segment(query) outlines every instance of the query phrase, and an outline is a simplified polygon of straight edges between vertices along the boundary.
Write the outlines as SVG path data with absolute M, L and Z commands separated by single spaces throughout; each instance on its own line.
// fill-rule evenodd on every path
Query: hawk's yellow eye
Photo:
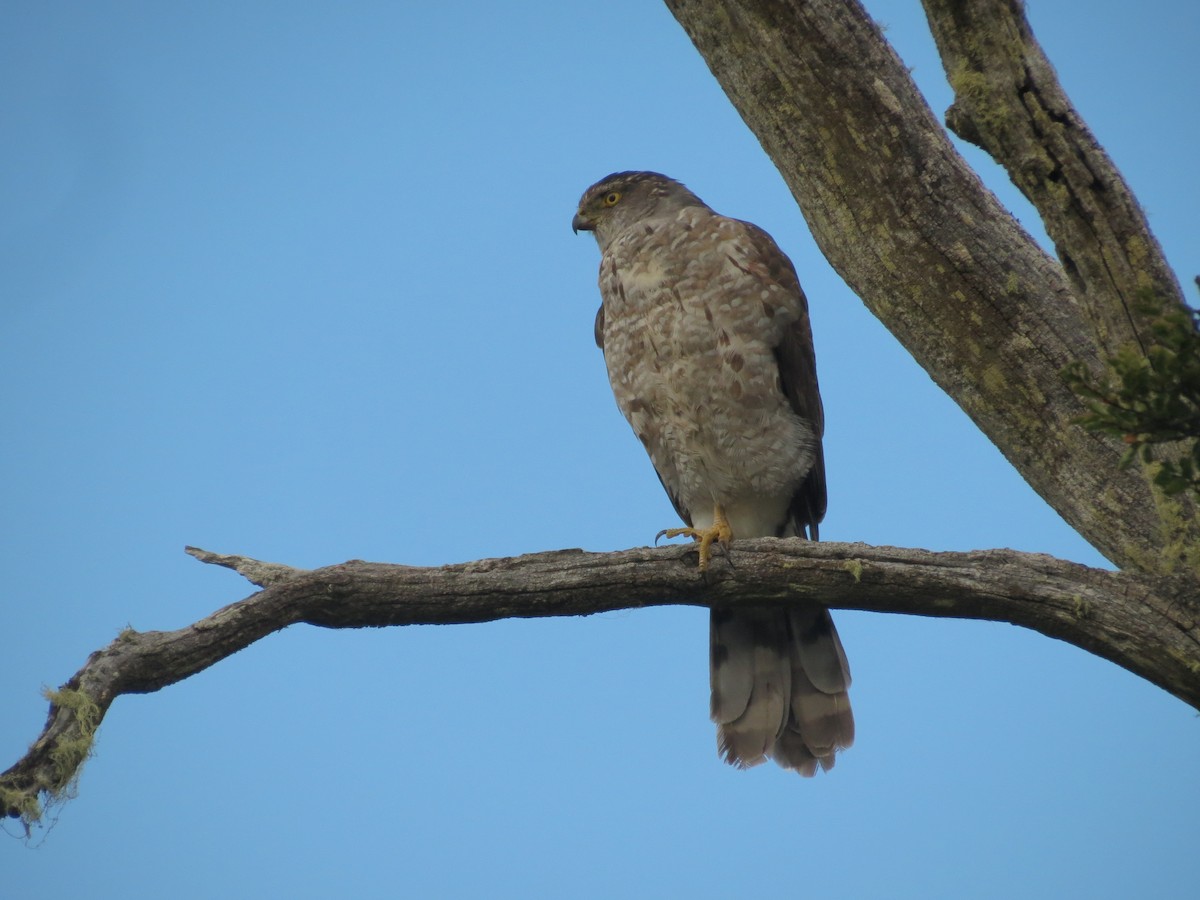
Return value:
M 621 194 L 615 190 L 605 195 L 603 199 L 603 204 L 609 207 L 613 206 L 621 199 Z

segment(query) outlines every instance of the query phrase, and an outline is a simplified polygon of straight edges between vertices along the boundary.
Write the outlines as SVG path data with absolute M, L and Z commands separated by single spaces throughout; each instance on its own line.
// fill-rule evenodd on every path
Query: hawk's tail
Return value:
M 772 758 L 781 766 L 811 777 L 818 767 L 829 770 L 834 764 L 836 751 L 853 744 L 854 724 L 848 697 L 850 674 L 846 657 L 828 609 L 808 606 L 795 608 L 712 609 L 710 622 L 711 650 L 710 663 L 712 718 L 718 725 L 718 745 L 725 762 L 745 768 Z

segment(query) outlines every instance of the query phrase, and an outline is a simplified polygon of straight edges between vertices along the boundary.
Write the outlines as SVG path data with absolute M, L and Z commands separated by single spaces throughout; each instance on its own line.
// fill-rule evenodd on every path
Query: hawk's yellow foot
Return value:
M 732 537 L 732 532 L 721 507 L 717 505 L 714 511 L 714 522 L 709 528 L 700 529 L 685 527 L 665 529 L 657 534 L 656 539 L 663 537 L 672 538 L 683 536 L 688 536 L 699 542 L 699 571 L 707 571 L 711 557 L 711 549 L 714 542 L 728 544 Z

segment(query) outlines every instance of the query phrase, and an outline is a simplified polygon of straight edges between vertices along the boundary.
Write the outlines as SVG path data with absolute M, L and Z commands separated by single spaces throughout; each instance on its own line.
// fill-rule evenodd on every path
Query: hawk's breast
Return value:
M 774 350 L 786 329 L 802 311 L 785 290 L 748 270 L 738 238 L 743 224 L 698 208 L 687 208 L 673 218 L 634 227 L 611 243 L 601 265 L 600 287 L 605 309 L 604 349 L 610 380 L 619 406 L 645 446 L 665 486 L 693 516 L 707 514 L 713 503 L 765 505 L 783 511 L 813 462 L 817 439 L 810 425 L 795 415 L 781 388 Z

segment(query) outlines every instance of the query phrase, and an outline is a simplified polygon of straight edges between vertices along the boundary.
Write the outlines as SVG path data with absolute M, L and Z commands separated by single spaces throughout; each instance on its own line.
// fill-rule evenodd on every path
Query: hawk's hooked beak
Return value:
M 577 234 L 580 231 L 594 231 L 594 224 L 581 212 L 577 212 L 573 218 L 571 225 L 573 233 Z

